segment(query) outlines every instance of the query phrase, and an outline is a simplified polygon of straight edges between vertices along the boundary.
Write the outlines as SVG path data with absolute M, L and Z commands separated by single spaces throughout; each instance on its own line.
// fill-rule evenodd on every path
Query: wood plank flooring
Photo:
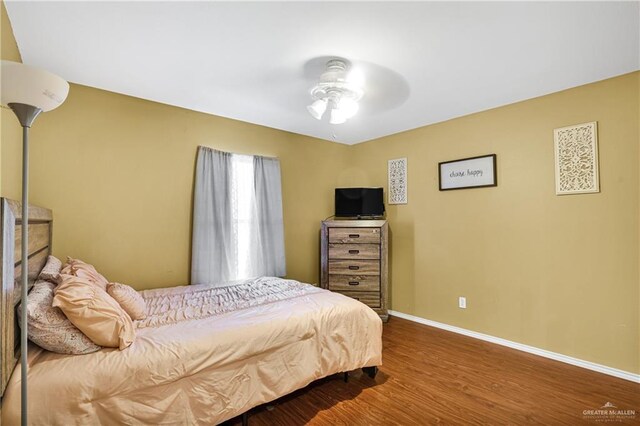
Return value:
M 345 383 L 339 375 L 320 380 L 275 402 L 269 407 L 258 407 L 250 412 L 249 426 L 272 425 L 407 425 L 440 424 L 523 424 L 566 425 L 610 423 L 640 424 L 640 384 L 627 381 L 438 329 L 393 317 L 384 325 L 383 342 L 383 364 L 375 379 L 371 379 L 359 370 L 350 373 L 349 383 Z M 635 410 L 635 418 L 589 417 L 582 414 L 586 410 L 598 410 L 609 401 L 620 410 Z M 239 418 L 226 423 L 230 425 L 240 424 Z

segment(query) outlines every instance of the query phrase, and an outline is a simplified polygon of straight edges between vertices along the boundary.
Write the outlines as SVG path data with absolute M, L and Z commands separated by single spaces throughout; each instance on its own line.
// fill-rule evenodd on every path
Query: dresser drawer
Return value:
M 356 299 L 368 306 L 385 322 L 388 318 L 387 303 L 389 279 L 388 263 L 388 256 L 389 228 L 386 220 L 324 220 L 321 224 L 320 284 L 322 288 L 342 294 L 351 298 Z
M 378 308 L 381 306 L 380 299 L 380 292 L 360 292 L 344 291 L 340 294 L 350 297 L 359 301 L 365 304 L 370 307 L 374 308 Z
M 336 291 L 374 291 L 376 292 L 380 290 L 380 277 L 375 275 L 329 275 L 328 285 L 329 290 Z
M 329 243 L 343 243 L 366 244 L 380 244 L 380 228 L 346 228 L 332 227 L 328 229 L 329 239 Z
M 329 244 L 329 259 L 380 259 L 380 246 L 377 244 Z
M 357 260 L 335 259 L 329 259 L 328 274 L 349 275 L 380 275 L 380 264 L 379 260 Z

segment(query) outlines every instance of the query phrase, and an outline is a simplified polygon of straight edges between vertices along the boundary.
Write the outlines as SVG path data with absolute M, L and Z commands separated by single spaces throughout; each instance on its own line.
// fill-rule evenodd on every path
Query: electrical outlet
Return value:
M 459 308 L 464 309 L 466 309 L 466 297 L 459 297 Z

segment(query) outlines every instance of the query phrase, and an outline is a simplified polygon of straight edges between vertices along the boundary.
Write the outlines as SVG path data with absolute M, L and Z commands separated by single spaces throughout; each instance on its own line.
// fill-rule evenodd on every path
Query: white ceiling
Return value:
M 15 2 L 8 0 L 6 5 L 23 62 L 51 70 L 72 82 L 195 110 L 343 143 L 352 144 L 630 72 L 640 68 L 639 2 L 494 3 L 428 2 Z M 326 60 L 335 56 L 347 58 L 364 71 L 367 80 L 359 114 L 345 124 L 337 125 L 316 121 L 306 111 L 311 86 L 317 81 Z

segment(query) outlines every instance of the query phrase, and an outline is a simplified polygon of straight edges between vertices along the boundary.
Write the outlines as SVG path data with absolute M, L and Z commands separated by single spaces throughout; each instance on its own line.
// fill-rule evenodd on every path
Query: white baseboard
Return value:
M 640 383 L 640 374 L 636 374 L 622 370 L 579 359 L 527 345 L 473 331 L 458 327 L 434 321 L 397 311 L 389 310 L 390 315 L 437 328 L 460 334 L 492 343 L 551 359 L 598 372 L 634 382 Z

